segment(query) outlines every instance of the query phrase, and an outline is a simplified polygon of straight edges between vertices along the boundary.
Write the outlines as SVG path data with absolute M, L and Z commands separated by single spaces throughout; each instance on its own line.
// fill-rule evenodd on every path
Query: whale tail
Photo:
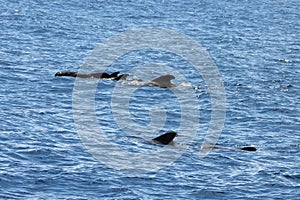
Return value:
M 176 78 L 172 75 L 164 75 L 152 80 L 149 84 L 155 86 L 161 87 L 163 88 L 167 88 L 174 87 L 174 86 L 171 82 L 172 79 L 174 79 Z
M 168 132 L 153 139 L 151 140 L 165 145 L 166 145 L 170 144 L 177 135 L 177 133 L 172 131 Z

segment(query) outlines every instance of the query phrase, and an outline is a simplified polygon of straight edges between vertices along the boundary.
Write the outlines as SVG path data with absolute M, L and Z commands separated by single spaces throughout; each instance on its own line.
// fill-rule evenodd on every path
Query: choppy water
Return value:
M 297 199 L 300 195 L 300 123 L 299 108 L 300 96 L 300 41 L 299 0 L 273 1 L 133 1 L 53 1 L 49 2 L 29 1 L 1 1 L 0 14 L 0 89 L 1 93 L 0 106 L 0 199 L 26 198 L 49 199 L 177 199 Z M 171 54 L 148 51 L 134 52 L 116 60 L 108 71 L 119 70 L 123 72 L 137 66 L 144 65 L 154 61 L 169 64 L 189 79 L 189 83 L 195 90 L 200 109 L 200 121 L 197 135 L 192 146 L 179 158 L 161 170 L 148 173 L 131 173 L 127 171 L 112 169 L 97 160 L 84 145 L 74 124 L 72 101 L 75 79 L 69 78 L 53 77 L 57 71 L 78 71 L 85 59 L 98 43 L 117 33 L 140 27 L 151 27 L 175 30 L 192 38 L 208 51 L 215 62 L 224 81 L 227 102 L 224 128 L 218 142 L 219 145 L 236 148 L 246 145 L 256 147 L 258 151 L 250 152 L 223 150 L 214 150 L 205 158 L 199 157 L 199 147 L 209 126 L 211 103 L 203 81 L 186 62 Z M 160 132 L 178 129 L 180 122 L 180 107 L 173 93 L 167 89 L 148 87 L 143 87 L 135 92 L 130 102 L 130 115 L 133 121 L 145 127 L 150 123 L 150 108 L 157 103 L 168 111 L 166 123 Z M 110 110 L 111 94 L 116 82 L 102 81 L 98 85 L 95 97 L 95 108 L 97 121 L 103 128 L 107 135 L 126 151 L 139 152 L 148 152 L 160 148 L 134 137 L 130 138 L 116 124 Z M 174 140 L 181 142 L 180 136 Z

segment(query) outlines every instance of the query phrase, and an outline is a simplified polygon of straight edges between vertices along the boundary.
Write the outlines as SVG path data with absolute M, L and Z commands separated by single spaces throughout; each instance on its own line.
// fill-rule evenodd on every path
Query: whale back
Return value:
M 245 147 L 240 148 L 241 150 L 248 151 L 256 151 L 257 149 L 255 147 L 247 146 Z
M 58 72 L 54 75 L 57 76 L 67 76 L 76 77 L 77 76 L 77 72 Z
M 89 78 L 95 78 L 99 79 L 104 78 L 108 78 L 112 77 L 108 74 L 104 72 L 102 73 L 94 73 L 87 75 Z

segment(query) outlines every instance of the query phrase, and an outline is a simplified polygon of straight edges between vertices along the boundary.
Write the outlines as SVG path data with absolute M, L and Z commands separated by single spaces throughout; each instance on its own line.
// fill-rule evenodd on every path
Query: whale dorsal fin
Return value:
M 120 72 L 114 72 L 110 74 L 111 79 L 112 78 L 117 77 Z
M 169 132 L 168 132 L 153 139 L 152 140 L 159 143 L 166 145 L 172 142 L 173 140 L 177 135 L 177 133 L 172 131 L 171 131 Z
M 110 78 L 110 75 L 104 72 L 102 73 L 93 73 L 89 75 L 90 77 L 88 78 L 95 78 L 99 79 L 104 78 Z
M 176 78 L 172 75 L 164 75 L 152 80 L 151 82 L 150 80 L 150 85 L 152 85 L 165 88 L 174 87 L 174 86 L 171 82 L 172 79 L 174 79 Z

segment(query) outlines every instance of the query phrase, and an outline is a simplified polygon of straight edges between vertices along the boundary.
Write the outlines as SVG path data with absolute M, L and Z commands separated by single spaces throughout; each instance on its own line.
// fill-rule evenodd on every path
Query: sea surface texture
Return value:
M 189 0 L 110 1 L 92 0 L 85 1 L 73 0 L 68 1 L 56 0 L 51 1 L 31 0 L 15 1 L 1 0 L 0 12 L 0 199 L 299 199 L 300 193 L 300 0 L 294 0 Z M 102 71 L 109 72 L 129 73 L 127 81 L 100 80 L 53 76 L 60 71 L 69 71 L 90 73 Z M 204 56 L 195 57 L 197 50 L 194 44 L 206 52 L 218 71 L 221 85 L 207 83 L 207 73 L 210 80 L 217 83 L 203 59 L 209 59 Z M 161 88 L 146 85 L 150 80 L 166 74 L 174 75 L 175 88 Z M 174 140 L 174 144 L 166 146 L 154 143 L 150 140 L 168 131 L 175 131 L 179 134 Z M 200 147 L 205 141 L 210 130 L 215 137 L 210 138 L 223 148 L 210 150 L 204 157 Z M 257 151 L 243 151 L 238 149 L 245 146 L 255 147 Z M 219 113 L 217 123 L 211 123 L 215 111 Z M 195 62 L 204 63 L 200 73 Z M 158 31 L 172 34 L 157 36 Z M 214 90 L 218 106 L 214 107 Z M 222 99 L 227 101 L 224 108 L 220 103 Z M 171 42 L 175 33 L 182 37 L 175 37 L 176 41 Z M 225 93 L 218 93 L 219 88 L 224 88 Z M 217 130 L 221 127 L 220 136 Z M 113 49 L 112 53 L 104 54 Z M 154 35 L 151 39 L 151 29 Z

